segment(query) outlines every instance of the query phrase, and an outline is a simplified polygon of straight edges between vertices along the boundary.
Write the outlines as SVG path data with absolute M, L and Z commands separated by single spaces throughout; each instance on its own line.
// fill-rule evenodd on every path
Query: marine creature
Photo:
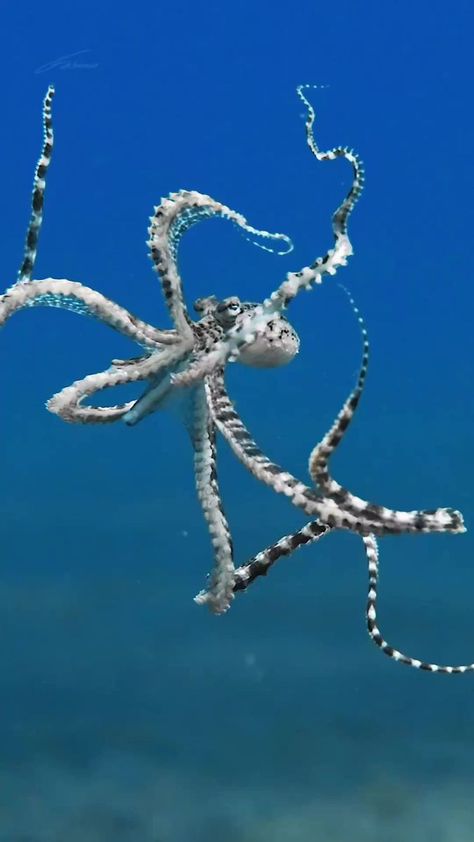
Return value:
M 366 327 L 352 297 L 348 296 L 363 333 L 363 357 L 357 382 L 329 431 L 310 456 L 310 472 L 314 487 L 309 487 L 268 458 L 253 440 L 227 394 L 224 377 L 229 361 L 262 368 L 288 364 L 299 351 L 299 339 L 284 312 L 302 289 L 310 290 L 347 263 L 353 249 L 348 234 L 348 219 L 363 189 L 364 175 L 360 157 L 346 146 L 320 151 L 313 133 L 315 112 L 306 94 L 308 86 L 299 86 L 297 92 L 306 110 L 306 139 L 311 152 L 318 161 L 344 158 L 352 166 L 352 186 L 332 217 L 333 247 L 299 271 L 288 273 L 278 287 L 261 302 L 243 302 L 236 296 L 220 299 L 212 295 L 197 300 L 194 305 L 199 320 L 192 319 L 186 306 L 178 264 L 178 249 L 182 236 L 192 225 L 215 216 L 230 220 L 249 239 L 264 249 L 284 254 L 293 246 L 287 236 L 256 229 L 240 214 L 203 193 L 182 190 L 162 200 L 150 218 L 149 237 L 150 256 L 159 279 L 173 325 L 172 329 L 160 329 L 138 318 L 96 290 L 67 279 L 32 280 L 41 226 L 46 180 L 53 147 L 52 104 L 54 89 L 49 87 L 43 106 L 44 143 L 34 178 L 31 220 L 27 232 L 24 259 L 16 282 L 0 298 L 0 326 L 21 309 L 40 306 L 63 308 L 101 321 L 141 346 L 141 356 L 125 360 L 113 360 L 108 370 L 88 375 L 58 392 L 47 403 L 47 408 L 69 423 L 106 424 L 121 420 L 131 427 L 165 407 L 179 395 L 185 396 L 183 418 L 188 428 L 194 452 L 194 468 L 197 492 L 213 545 L 215 563 L 206 589 L 197 595 L 196 602 L 207 605 L 215 614 L 225 613 L 237 592 L 246 589 L 257 577 L 266 574 L 275 561 L 339 528 L 362 536 L 369 565 L 368 630 L 375 643 L 391 658 L 421 669 L 448 673 L 474 670 L 474 666 L 443 667 L 407 657 L 384 641 L 376 624 L 378 555 L 375 535 L 430 532 L 464 533 L 462 514 L 448 507 L 427 511 L 398 511 L 363 500 L 346 489 L 329 475 L 329 460 L 351 423 L 364 388 L 369 350 Z M 239 567 L 235 568 L 231 533 L 224 511 L 217 477 L 216 436 L 220 432 L 239 460 L 257 479 L 283 495 L 312 518 L 310 522 L 293 534 L 284 537 Z M 109 387 L 138 382 L 146 384 L 139 399 L 118 405 L 92 406 L 86 401 Z

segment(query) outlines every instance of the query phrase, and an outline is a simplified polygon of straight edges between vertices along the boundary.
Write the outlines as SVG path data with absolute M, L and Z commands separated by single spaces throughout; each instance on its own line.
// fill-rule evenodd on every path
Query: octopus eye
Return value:
M 233 324 L 242 311 L 242 306 L 239 298 L 233 297 L 221 301 L 216 308 L 216 318 L 225 328 Z
M 223 303 L 227 312 L 231 314 L 235 314 L 240 311 L 241 307 L 240 299 L 236 298 L 227 299 Z

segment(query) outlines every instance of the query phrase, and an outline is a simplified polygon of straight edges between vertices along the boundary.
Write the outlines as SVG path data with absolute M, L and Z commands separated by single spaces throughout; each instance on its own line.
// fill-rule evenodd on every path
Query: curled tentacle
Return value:
M 192 336 L 191 322 L 184 299 L 182 284 L 177 265 L 177 251 L 182 236 L 191 227 L 203 219 L 215 217 L 225 218 L 233 222 L 251 242 L 267 251 L 273 251 L 266 241 L 286 242 L 286 248 L 277 254 L 287 254 L 292 248 L 292 242 L 286 235 L 259 230 L 250 225 L 241 214 L 206 195 L 193 191 L 182 190 L 162 200 L 161 204 L 155 208 L 154 216 L 150 217 L 149 237 L 150 255 L 161 282 L 165 301 L 169 309 L 174 324 L 183 339 L 191 342 Z
M 369 582 L 366 616 L 368 633 L 370 637 L 383 653 L 392 659 L 416 669 L 444 674 L 461 674 L 474 671 L 474 663 L 463 665 L 440 665 L 420 660 L 407 655 L 394 648 L 383 637 L 377 624 L 377 617 L 376 608 L 379 573 L 379 562 L 377 542 L 373 534 L 363 537 L 368 564 Z
M 134 402 L 107 406 L 82 406 L 82 401 L 107 388 L 130 382 L 128 377 L 120 376 L 114 370 L 108 369 L 105 371 L 89 375 L 82 379 L 63 389 L 47 401 L 46 408 L 51 412 L 59 416 L 66 422 L 80 424 L 108 424 L 120 420 Z
M 346 147 L 337 147 L 324 151 L 320 150 L 314 137 L 313 128 L 316 113 L 303 91 L 313 86 L 301 85 L 297 89 L 297 93 L 307 110 L 306 131 L 307 143 L 313 155 L 319 160 L 332 160 L 343 157 L 351 164 L 353 171 L 353 179 L 351 187 L 345 199 L 333 214 L 332 225 L 335 241 L 334 248 L 330 249 L 323 257 L 319 257 L 311 264 L 296 272 L 290 272 L 283 283 L 276 289 L 264 303 L 266 308 L 279 310 L 287 306 L 302 288 L 310 289 L 313 284 L 321 283 L 324 275 L 334 275 L 340 266 L 345 266 L 353 251 L 347 232 L 348 219 L 363 189 L 364 181 L 364 171 L 362 161 L 354 151 Z
M 151 379 L 156 383 L 161 373 L 161 378 L 165 377 L 174 361 L 175 354 L 171 348 L 166 350 L 138 360 L 120 361 L 118 366 L 113 365 L 105 371 L 89 375 L 64 388 L 50 399 L 46 405 L 48 410 L 70 423 L 95 424 L 101 424 L 110 423 L 123 418 L 131 411 L 136 402 L 132 401 L 120 405 L 100 407 L 84 406 L 82 401 L 106 389 L 121 385 L 144 381 Z

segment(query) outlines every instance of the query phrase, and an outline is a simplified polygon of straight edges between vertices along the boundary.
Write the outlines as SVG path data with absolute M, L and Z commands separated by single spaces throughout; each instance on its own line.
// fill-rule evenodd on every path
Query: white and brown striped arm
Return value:
M 382 635 L 377 623 L 377 614 L 376 607 L 377 603 L 379 572 L 379 559 L 377 543 L 374 534 L 363 537 L 368 564 L 369 581 L 367 606 L 366 613 L 368 634 L 379 649 L 390 658 L 398 662 L 419 670 L 443 674 L 461 674 L 474 671 L 474 663 L 462 665 L 441 665 L 421 660 L 405 654 L 388 643 Z
M 288 557 L 303 546 L 308 546 L 314 543 L 330 532 L 331 528 L 326 524 L 316 521 L 311 521 L 299 530 L 283 537 L 253 557 L 245 564 L 235 569 L 234 593 L 245 590 L 260 576 L 266 576 L 273 565 L 282 557 Z
M 55 91 L 53 86 L 49 86 L 43 102 L 43 134 L 44 134 L 42 151 L 35 170 L 33 187 L 31 215 L 26 237 L 23 260 L 18 275 L 17 282 L 21 283 L 31 280 L 36 258 L 38 241 L 42 222 L 45 189 L 46 185 L 46 174 L 51 161 L 54 140 L 52 118 L 52 102 Z
M 309 472 L 314 484 L 320 488 L 325 494 L 333 498 L 342 507 L 358 515 L 359 509 L 356 502 L 360 499 L 355 498 L 329 475 L 329 459 L 340 444 L 352 421 L 360 401 L 366 381 L 370 352 L 368 333 L 363 319 L 351 294 L 343 287 L 358 321 L 361 332 L 363 345 L 361 362 L 355 386 L 351 391 L 343 405 L 330 429 L 311 452 L 309 462 Z
M 353 251 L 347 231 L 347 225 L 349 217 L 362 192 L 364 183 L 364 171 L 362 161 L 354 151 L 346 147 L 336 147 L 326 151 L 320 150 L 314 137 L 313 127 L 315 119 L 315 111 L 304 92 L 312 85 L 299 85 L 296 92 L 307 110 L 306 131 L 307 143 L 312 153 L 319 161 L 343 158 L 351 164 L 353 172 L 353 179 L 351 187 L 345 199 L 333 214 L 332 225 L 335 242 L 334 247 L 326 252 L 323 257 L 319 257 L 311 264 L 296 272 L 290 272 L 283 283 L 276 289 L 264 303 L 265 307 L 280 310 L 288 305 L 293 298 L 303 289 L 309 289 L 315 284 L 321 283 L 325 274 L 334 275 L 340 266 L 345 266 Z
M 41 306 L 65 309 L 103 321 L 130 338 L 147 348 L 155 348 L 162 344 L 172 344 L 180 340 L 174 331 L 169 330 L 161 331 L 135 317 L 127 311 L 94 291 L 80 284 L 64 280 L 48 279 L 42 282 L 32 282 L 32 275 L 36 261 L 38 241 L 43 220 L 43 212 L 47 173 L 51 161 L 54 139 L 52 117 L 52 101 L 54 94 L 54 86 L 49 86 L 43 104 L 43 125 L 44 137 L 42 151 L 35 170 L 33 185 L 31 216 L 27 231 L 23 259 L 16 283 L 5 294 L 9 299 L 9 306 L 18 309 Z M 16 295 L 15 291 L 18 285 L 25 286 L 33 283 L 40 284 Z
M 189 426 L 194 452 L 194 470 L 197 493 L 210 534 L 214 553 L 214 568 L 210 575 L 206 590 L 201 591 L 194 599 L 198 604 L 207 606 L 213 613 L 221 614 L 228 610 L 233 599 L 234 581 L 233 542 L 223 507 L 218 481 L 216 458 L 216 435 L 215 428 L 209 413 L 203 386 L 199 386 L 192 397 L 192 416 Z
M 428 532 L 441 532 L 460 533 L 465 531 L 461 514 L 455 510 L 442 508 L 430 511 L 417 511 L 407 512 L 385 509 L 388 514 L 384 520 L 373 519 L 369 506 L 357 516 L 343 510 L 332 499 L 322 496 L 298 480 L 292 475 L 270 460 L 256 444 L 234 408 L 226 392 L 222 370 L 218 371 L 206 379 L 206 390 L 213 419 L 222 435 L 226 438 L 233 451 L 239 459 L 256 478 L 289 498 L 295 506 L 301 509 L 311 517 L 317 517 L 333 528 L 350 530 L 363 535 L 374 533 L 379 535 Z
M 351 294 L 343 286 L 342 288 L 347 296 L 358 321 L 362 337 L 362 358 L 355 386 L 348 396 L 329 431 L 311 452 L 309 460 L 309 471 L 315 486 L 319 487 L 324 494 L 332 498 L 343 510 L 358 516 L 362 511 L 370 512 L 370 516 L 376 521 L 384 522 L 391 517 L 390 511 L 383 507 L 368 502 L 354 495 L 334 479 L 329 472 L 329 460 L 346 433 L 352 421 L 360 401 L 366 381 L 370 352 L 368 333 L 362 316 Z

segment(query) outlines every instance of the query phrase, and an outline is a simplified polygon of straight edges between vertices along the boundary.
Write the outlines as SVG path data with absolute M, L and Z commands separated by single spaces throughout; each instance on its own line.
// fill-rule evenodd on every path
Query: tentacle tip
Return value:
M 177 373 L 170 373 L 170 383 L 172 387 L 183 388 L 188 386 L 188 370 Z
M 60 415 L 57 398 L 57 394 L 55 394 L 45 402 L 44 406 L 47 411 L 51 413 L 56 415 Z
M 134 408 L 132 408 L 123 416 L 123 420 L 127 427 L 131 427 L 135 426 L 139 420 L 138 414 Z
M 467 528 L 464 524 L 464 518 L 461 512 L 456 509 L 444 509 L 443 514 L 445 522 L 448 530 L 456 535 L 461 535 L 465 532 L 467 532 Z
M 447 511 L 450 518 L 450 523 L 451 531 L 457 534 L 462 534 L 467 532 L 467 528 L 464 523 L 464 519 L 462 514 L 460 511 L 453 509 L 448 509 Z
M 194 602 L 198 605 L 206 605 L 212 614 L 217 615 L 221 615 L 225 613 L 229 610 L 233 597 L 233 593 L 229 600 L 224 602 L 220 599 L 219 599 L 209 591 L 201 590 L 194 598 Z
M 467 531 L 464 522 L 463 516 L 461 512 L 452 508 L 439 508 L 441 509 L 425 510 L 422 514 L 429 519 L 429 528 L 425 530 L 422 517 L 420 521 L 421 531 L 447 532 L 453 534 L 461 534 Z

